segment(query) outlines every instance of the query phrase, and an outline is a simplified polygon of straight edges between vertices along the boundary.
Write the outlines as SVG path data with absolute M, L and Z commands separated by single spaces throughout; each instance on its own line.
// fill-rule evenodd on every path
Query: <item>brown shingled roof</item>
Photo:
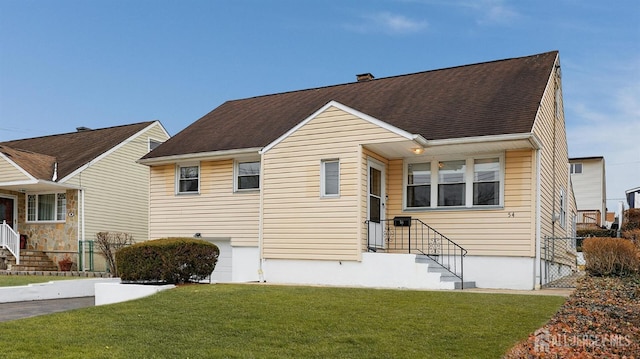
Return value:
M 57 178 L 61 179 L 119 144 L 125 140 L 153 123 L 152 121 L 133 124 L 100 129 L 90 130 L 26 139 L 8 141 L 0 143 L 0 151 L 10 155 L 13 161 L 38 179 L 52 180 L 53 170 L 53 161 L 58 163 Z
M 0 152 L 35 178 L 40 179 L 52 180 L 54 172 L 54 167 L 56 161 L 54 157 L 13 148 L 5 145 L 0 145 Z
M 531 56 L 509 59 L 339 85 L 256 97 L 226 102 L 195 122 L 143 158 L 154 158 L 176 155 L 259 147 L 264 147 L 282 135 L 326 104 L 333 100 L 411 133 L 421 135 L 428 140 L 531 132 L 538 107 L 558 53 L 554 51 Z

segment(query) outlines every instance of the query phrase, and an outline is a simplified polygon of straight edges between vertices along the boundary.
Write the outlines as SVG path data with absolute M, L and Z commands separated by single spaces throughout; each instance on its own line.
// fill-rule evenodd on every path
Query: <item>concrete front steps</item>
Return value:
M 447 269 L 442 266 L 432 259 L 425 255 L 416 255 L 415 263 L 426 263 L 428 266 L 427 271 L 430 273 L 435 273 L 440 275 L 440 283 L 449 283 L 453 284 L 453 289 L 463 289 L 476 288 L 476 284 L 475 281 L 464 281 L 464 283 L 456 276 Z

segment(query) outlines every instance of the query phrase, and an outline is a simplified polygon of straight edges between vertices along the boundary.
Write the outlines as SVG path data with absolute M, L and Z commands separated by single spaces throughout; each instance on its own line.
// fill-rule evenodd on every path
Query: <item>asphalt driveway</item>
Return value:
M 94 306 L 95 297 L 89 297 L 67 298 L 61 299 L 41 300 L 20 302 L 0 303 L 0 322 L 2 322 L 53 313 L 65 311 L 74 309 Z

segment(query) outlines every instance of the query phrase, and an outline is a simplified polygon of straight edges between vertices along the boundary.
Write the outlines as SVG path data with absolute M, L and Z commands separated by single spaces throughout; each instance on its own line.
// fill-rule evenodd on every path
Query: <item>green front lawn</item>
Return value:
M 15 286 L 21 286 L 29 284 L 40 283 L 59 280 L 86 279 L 85 277 L 61 276 L 48 276 L 26 275 L 0 275 L 0 287 Z
M 3 358 L 43 357 L 52 358 L 373 358 L 498 358 L 509 348 L 546 322 L 564 302 L 565 298 L 551 296 L 489 294 L 454 292 L 252 285 L 187 285 L 139 300 L 8 322 L 0 323 L 0 346 Z

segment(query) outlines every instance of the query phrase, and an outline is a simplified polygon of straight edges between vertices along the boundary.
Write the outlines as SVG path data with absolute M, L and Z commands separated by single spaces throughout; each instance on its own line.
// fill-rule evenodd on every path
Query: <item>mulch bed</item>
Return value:
M 516 345 L 503 357 L 508 359 L 533 358 L 622 358 L 632 359 L 640 358 L 640 276 L 622 278 L 616 277 L 593 277 L 588 275 L 578 280 L 576 290 L 548 323 L 529 335 L 528 339 Z

